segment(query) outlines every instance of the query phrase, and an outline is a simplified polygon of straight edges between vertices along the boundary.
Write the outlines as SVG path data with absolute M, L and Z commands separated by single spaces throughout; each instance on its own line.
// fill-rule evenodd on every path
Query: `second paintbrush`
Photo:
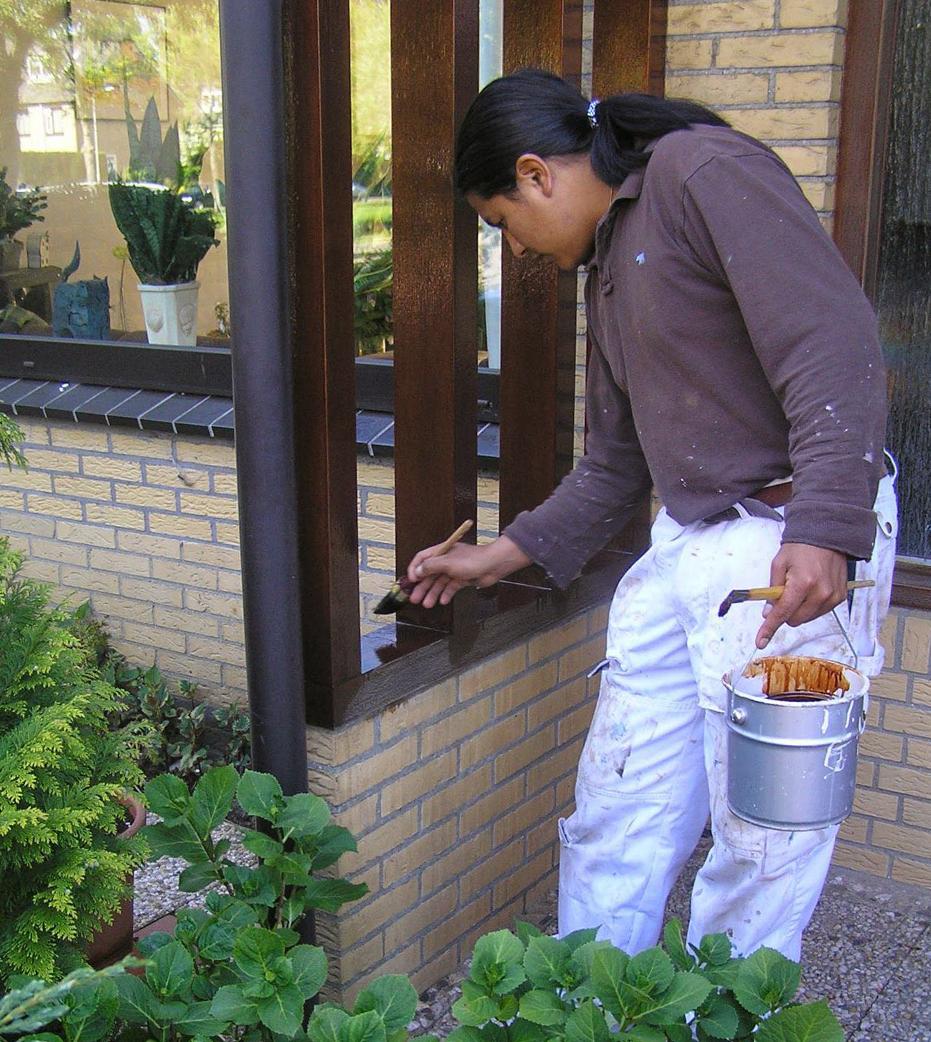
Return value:
M 725 616 L 732 605 L 749 601 L 757 601 L 778 600 L 785 591 L 785 585 L 759 588 L 739 589 L 732 590 L 721 603 L 718 610 L 718 617 Z M 874 580 L 855 580 L 847 583 L 846 587 L 848 591 L 875 586 Z

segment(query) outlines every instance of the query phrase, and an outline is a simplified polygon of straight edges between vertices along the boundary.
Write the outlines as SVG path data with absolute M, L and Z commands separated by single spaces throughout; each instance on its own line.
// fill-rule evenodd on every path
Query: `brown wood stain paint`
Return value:
M 819 658 L 802 656 L 772 656 L 759 659 L 750 663 L 745 671 L 745 676 L 763 676 L 763 692 L 768 698 L 792 702 L 815 702 L 828 701 L 841 696 L 850 686 L 841 663 Z

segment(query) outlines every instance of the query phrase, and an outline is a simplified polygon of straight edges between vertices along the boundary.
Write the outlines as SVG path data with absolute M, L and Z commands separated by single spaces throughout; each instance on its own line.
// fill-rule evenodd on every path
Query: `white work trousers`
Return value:
M 578 769 L 575 813 L 560 822 L 559 935 L 585 927 L 600 927 L 599 935 L 631 954 L 657 943 L 670 889 L 701 836 L 710 812 L 713 846 L 693 886 L 688 940 L 696 944 L 708 932 L 728 932 L 739 955 L 767 945 L 798 961 L 802 934 L 821 895 L 838 827 L 807 831 L 781 831 L 750 824 L 730 813 L 726 801 L 725 671 L 742 669 L 750 656 L 762 617 L 760 602 L 740 603 L 719 619 L 718 606 L 730 589 L 769 585 L 771 560 L 780 548 L 782 521 L 751 516 L 740 507 L 741 518 L 714 524 L 679 525 L 662 510 L 653 525 L 651 548 L 621 580 L 612 603 L 607 634 L 607 661 L 596 709 Z M 878 675 L 883 663 L 878 633 L 889 603 L 897 518 L 892 478 L 882 480 L 876 502 L 877 536 L 872 560 L 858 564 L 857 578 L 876 580 L 876 588 L 856 590 L 850 612 L 846 604 L 835 609 L 857 650 L 859 668 L 868 675 Z M 830 613 L 801 627 L 782 626 L 762 655 L 801 654 L 854 662 L 837 619 Z

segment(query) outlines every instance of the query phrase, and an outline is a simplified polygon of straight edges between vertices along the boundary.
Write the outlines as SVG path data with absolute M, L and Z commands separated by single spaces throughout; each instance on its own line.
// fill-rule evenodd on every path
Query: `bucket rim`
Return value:
M 796 708 L 805 708 L 822 709 L 833 706 L 844 705 L 866 696 L 869 688 L 869 677 L 860 669 L 852 665 L 822 656 L 795 656 L 787 655 L 778 657 L 786 658 L 801 657 L 816 657 L 827 663 L 840 667 L 844 671 L 854 674 L 862 681 L 859 690 L 849 690 L 839 696 L 808 702 L 790 700 L 739 690 L 732 679 L 734 672 L 739 668 L 742 677 L 745 667 L 735 667 L 722 675 L 722 682 L 730 694 L 759 704 L 789 706 Z

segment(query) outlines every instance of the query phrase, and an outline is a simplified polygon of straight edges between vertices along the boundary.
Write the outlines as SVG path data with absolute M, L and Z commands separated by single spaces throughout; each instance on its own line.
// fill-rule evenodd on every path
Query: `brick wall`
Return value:
M 512 924 L 554 885 L 558 853 L 555 819 L 570 810 L 575 766 L 591 716 L 594 685 L 585 675 L 603 655 L 606 612 L 603 608 L 578 615 L 556 629 L 526 641 L 451 680 L 396 705 L 378 717 L 331 732 L 309 728 L 310 788 L 328 799 L 338 821 L 358 836 L 359 853 L 341 859 L 340 871 L 369 886 L 370 894 L 335 916 L 320 916 L 317 931 L 332 957 L 328 997 L 351 998 L 373 973 L 407 972 L 421 990 L 460 965 L 481 933 Z
M 685 96 L 713 107 L 738 129 L 768 142 L 793 170 L 808 198 L 828 227 L 833 208 L 839 108 L 846 18 L 846 0 L 709 0 L 681 3 L 674 1 L 669 5 L 666 89 L 668 96 Z

